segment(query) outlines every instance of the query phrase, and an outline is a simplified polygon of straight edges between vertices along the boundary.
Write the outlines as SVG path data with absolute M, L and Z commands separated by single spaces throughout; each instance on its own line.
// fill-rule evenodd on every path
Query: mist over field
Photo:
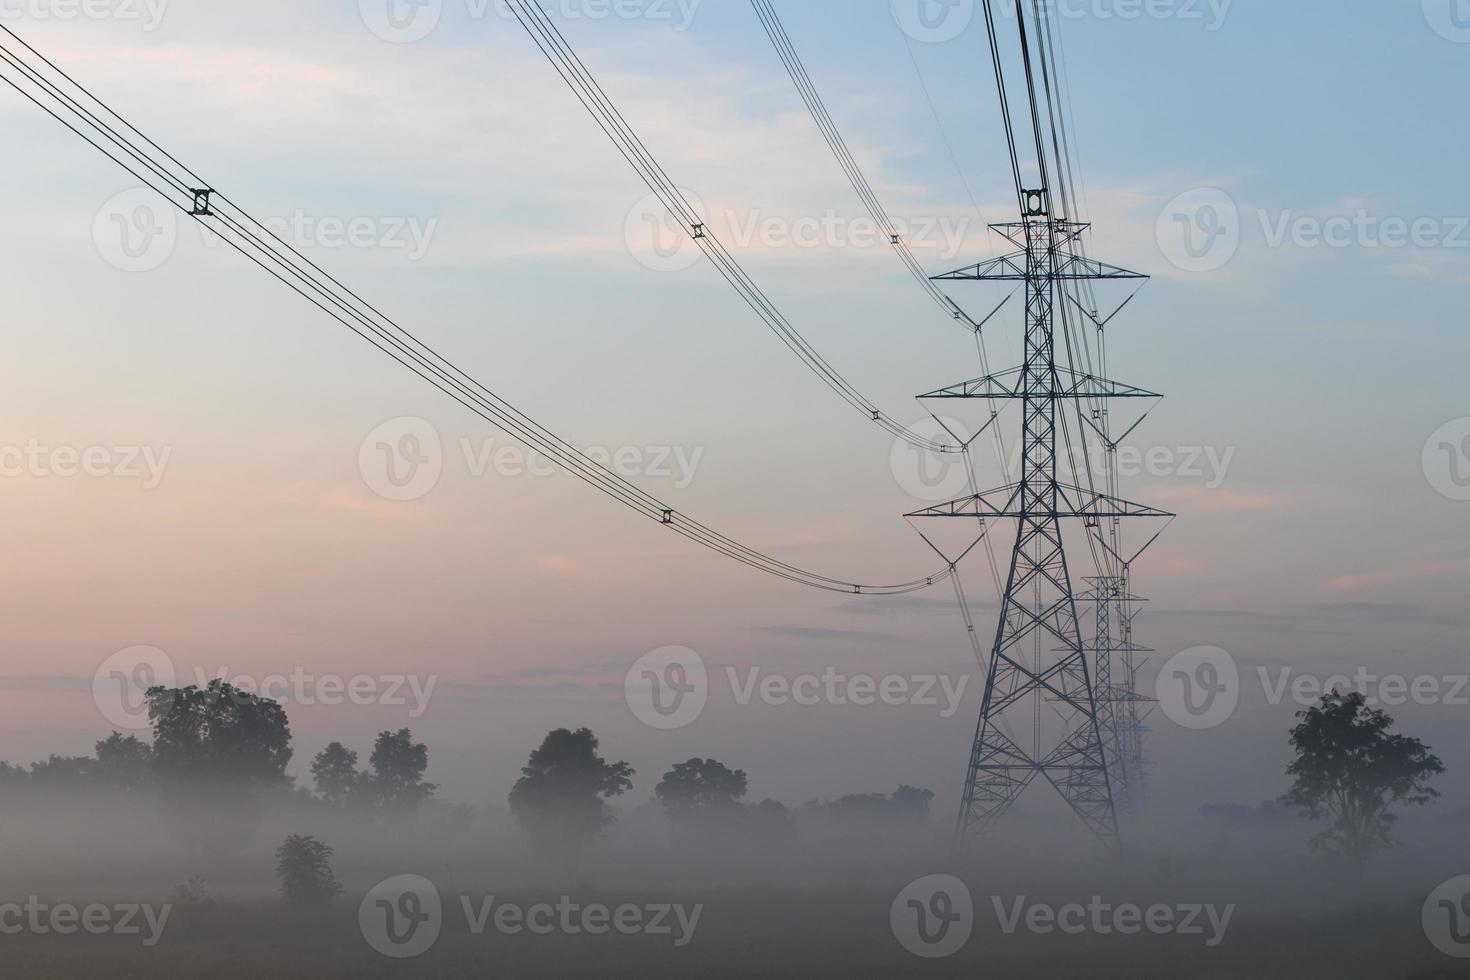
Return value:
M 1438 980 L 1470 977 L 1470 424 L 1465 110 L 1470 0 L 192 0 L 0 0 L 0 542 L 0 980 L 367 978 Z
M 1362 866 L 1327 860 L 1307 844 L 1322 827 L 1275 804 L 1203 806 L 1186 819 L 1130 818 L 1123 856 L 1107 854 L 1039 796 L 1017 808 L 980 847 L 957 854 L 949 815 L 929 810 L 929 793 L 913 788 L 793 804 L 741 801 L 746 774 L 701 759 L 643 778 L 593 812 L 594 831 L 567 831 L 584 817 L 588 773 L 562 731 L 547 738 L 565 754 L 544 772 L 582 773 L 526 820 L 504 805 L 461 807 L 424 794 L 413 741 L 382 733 L 410 762 L 393 777 L 388 752 L 346 784 L 318 765 L 317 793 L 285 783 L 246 793 L 234 784 L 193 791 L 168 782 L 164 768 L 129 768 L 138 744 L 115 739 L 94 758 L 7 770 L 0 786 L 0 923 L 7 974 L 17 976 L 424 976 L 819 976 L 1336 977 L 1454 977 L 1426 941 L 1432 892 L 1467 854 L 1470 813 L 1418 812 L 1394 827 L 1406 844 Z M 293 835 L 329 845 L 329 894 L 304 899 L 286 889 L 277 847 Z

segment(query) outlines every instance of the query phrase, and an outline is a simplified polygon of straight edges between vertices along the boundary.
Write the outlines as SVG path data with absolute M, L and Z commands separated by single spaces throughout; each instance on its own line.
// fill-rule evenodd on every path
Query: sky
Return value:
M 122 236 L 159 218 L 132 178 L 7 88 L 0 95 L 8 356 L 0 366 L 0 524 L 9 547 L 0 590 L 0 759 L 83 753 L 116 725 L 95 695 L 94 677 L 152 647 L 178 677 L 313 678 L 288 700 L 300 774 L 330 739 L 367 752 L 377 731 L 408 726 L 431 747 L 431 776 L 454 802 L 499 804 L 545 730 L 586 725 L 639 770 L 638 800 L 673 761 L 711 755 L 750 773 L 752 795 L 790 802 L 919 784 L 954 808 L 983 685 L 953 596 L 942 588 L 894 600 L 810 592 L 703 552 L 570 478 L 535 472 L 508 437 L 458 407 L 185 223 L 140 251 Z M 1156 713 L 1149 745 L 1163 809 L 1277 796 L 1295 702 L 1281 680 L 1367 674 L 1370 694 L 1400 676 L 1419 693 L 1390 711 L 1446 758 L 1445 807 L 1470 806 L 1470 768 L 1454 764 L 1470 724 L 1464 597 L 1470 565 L 1470 421 L 1463 377 L 1470 256 L 1461 102 L 1470 65 L 1470 13 L 1442 0 L 1373 3 L 1071 0 L 1058 8 L 1093 255 L 1154 277 L 1109 330 L 1112 375 L 1168 396 L 1137 432 L 1123 495 L 1181 515 L 1135 567 L 1139 641 L 1154 649 L 1142 685 L 1181 652 L 1221 649 L 1238 675 L 1238 707 L 1202 729 Z M 936 559 L 900 516 L 937 501 L 906 450 L 823 388 L 706 264 L 650 250 L 648 192 L 511 17 L 475 0 L 394 7 L 412 40 L 389 25 L 384 3 L 0 0 L 0 21 L 88 85 L 162 146 L 531 416 L 580 446 L 602 448 L 652 494 L 755 548 L 841 579 L 893 582 L 933 572 Z M 860 390 L 908 424 L 928 417 L 913 396 L 979 375 L 972 341 L 926 301 L 864 214 L 744 1 L 558 0 L 550 14 L 658 159 L 789 319 Z M 906 0 L 775 2 L 844 137 L 926 268 L 937 273 L 998 254 L 986 226 L 1015 210 L 982 21 L 966 0 L 917 12 Z M 695 651 L 712 679 L 703 713 L 677 730 L 646 725 L 624 699 L 624 680 L 640 656 L 672 646 Z M 752 672 L 779 685 L 826 674 L 965 687 L 957 704 L 772 703 L 740 695 Z M 382 452 L 429 445 L 437 477 L 407 488 L 384 481 Z M 963 569 L 982 632 L 993 627 L 997 599 L 983 560 Z M 987 330 L 995 367 L 1020 360 L 1015 304 Z M 366 703 L 325 704 L 319 679 L 363 680 Z M 981 314 L 1000 298 L 966 285 L 954 297 Z

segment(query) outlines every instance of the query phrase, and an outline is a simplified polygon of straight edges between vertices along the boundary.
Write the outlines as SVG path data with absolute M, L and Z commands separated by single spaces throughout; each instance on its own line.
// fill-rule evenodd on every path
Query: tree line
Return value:
M 293 757 L 289 720 L 281 704 L 215 679 L 203 687 L 153 688 L 146 692 L 152 742 L 115 732 L 95 744 L 95 756 L 51 758 L 24 768 L 0 762 L 0 791 L 96 790 L 140 799 L 151 794 L 160 802 L 163 819 L 181 838 L 203 846 L 226 844 L 248 837 L 273 799 L 299 798 L 321 806 L 391 818 L 411 814 L 433 798 L 438 786 L 426 780 L 430 751 L 406 729 L 378 733 L 364 768 L 357 752 L 334 740 L 309 764 L 315 792 L 297 786 L 286 770 Z M 1446 769 L 1422 741 L 1393 731 L 1393 720 L 1359 693 L 1332 693 L 1302 713 L 1289 733 L 1291 785 L 1277 804 L 1314 822 L 1319 830 L 1312 842 L 1319 851 L 1360 863 L 1393 845 L 1397 808 L 1427 805 L 1440 796 L 1431 784 Z M 625 761 L 607 761 L 593 731 L 584 728 L 552 730 L 531 753 L 508 797 L 510 814 L 540 850 L 560 856 L 574 854 L 615 822 L 610 801 L 630 791 L 636 771 Z M 793 814 L 778 800 L 747 804 L 748 774 L 715 759 L 694 758 L 674 764 L 655 785 L 654 796 L 677 836 L 737 831 L 758 836 L 785 836 L 793 831 Z M 897 821 L 924 820 L 934 793 L 903 785 L 892 794 L 857 794 L 805 805 L 803 812 L 825 817 Z M 293 844 L 292 860 L 326 860 L 309 840 Z

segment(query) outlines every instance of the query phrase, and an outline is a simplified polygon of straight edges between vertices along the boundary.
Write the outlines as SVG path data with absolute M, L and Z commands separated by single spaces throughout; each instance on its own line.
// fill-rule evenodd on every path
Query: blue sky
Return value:
M 0 257 L 12 273 L 3 443 L 171 447 L 168 475 L 151 491 L 125 481 L 7 477 L 6 532 L 17 544 L 6 578 L 5 758 L 84 750 L 107 729 L 85 695 L 94 669 L 112 651 L 146 642 L 192 668 L 436 673 L 445 694 L 415 726 L 432 744 L 435 778 L 457 800 L 500 799 L 540 730 L 593 723 L 613 752 L 648 771 L 689 755 L 717 755 L 752 772 L 754 792 L 794 801 L 918 781 L 951 803 L 973 723 L 973 703 L 949 720 L 902 709 L 795 711 L 721 704 L 684 732 L 653 733 L 630 716 L 619 695 L 625 666 L 648 649 L 686 644 L 717 665 L 959 674 L 972 662 L 952 601 L 943 595 L 866 606 L 765 581 L 673 542 L 571 480 L 471 476 L 454 458 L 459 440 L 503 439 L 186 227 L 161 267 L 131 274 L 111 265 L 92 234 L 98 214 L 133 182 L 16 97 L 0 101 L 8 141 L 0 172 L 11 194 Z M 1132 479 L 1125 492 L 1182 514 L 1138 571 L 1138 588 L 1157 600 L 1139 628 L 1161 660 L 1190 646 L 1220 645 L 1242 663 L 1322 673 L 1339 665 L 1438 677 L 1464 670 L 1465 508 L 1437 491 L 1420 458 L 1431 432 L 1466 415 L 1464 294 L 1470 279 L 1462 108 L 1470 46 L 1437 33 L 1435 3 L 1232 2 L 1221 19 L 1108 17 L 1128 4 L 1070 3 L 1062 28 L 1097 255 L 1156 276 L 1111 334 L 1113 374 L 1169 396 L 1136 440 L 1144 447 L 1211 449 L 1232 459 L 1218 480 L 1173 473 Z M 257 214 L 368 221 L 380 240 L 397 219 L 433 231 L 420 259 L 394 248 L 304 243 L 312 255 L 547 425 L 586 445 L 702 448 L 698 474 L 686 488 L 654 476 L 643 482 L 709 524 L 818 571 L 888 580 L 925 572 L 932 558 L 897 516 L 919 506 L 891 470 L 892 440 L 829 396 L 704 265 L 663 273 L 638 264 L 624 231 L 646 192 L 513 21 L 454 4 L 425 41 L 392 45 L 373 35 L 356 6 L 171 2 L 153 31 L 126 17 L 61 21 L 12 4 L 4 22 L 107 95 L 142 129 Z M 862 215 L 745 2 L 703 0 L 685 32 L 655 18 L 590 18 L 564 3 L 553 16 L 666 168 L 724 225 Z M 949 42 L 907 44 L 886 1 L 776 3 L 832 114 L 895 217 L 956 222 L 964 243 L 916 250 L 937 271 L 995 253 L 982 222 L 1010 217 L 999 121 L 979 19 Z M 751 242 L 737 254 L 808 339 L 877 402 L 923 418 L 911 396 L 978 374 L 967 340 L 931 309 L 887 249 L 839 242 L 804 249 Z M 1274 794 L 1291 709 L 1255 697 L 1222 729 L 1192 734 L 1158 723 L 1159 781 L 1190 806 L 1201 759 L 1219 768 L 1219 795 L 1251 802 Z M 376 425 L 405 415 L 429 420 L 450 448 L 444 479 L 422 500 L 380 499 L 358 471 L 359 447 Z M 1192 273 L 1173 266 L 1156 230 L 1171 201 L 1198 188 L 1221 189 L 1240 213 L 1240 248 L 1220 269 Z M 1267 230 L 1364 215 L 1368 223 L 1429 221 L 1442 241 L 1431 247 L 1271 245 Z M 302 757 L 331 737 L 365 743 L 402 713 L 305 707 L 293 713 Z M 1433 742 L 1463 741 L 1468 709 L 1436 704 L 1403 712 Z M 991 341 L 998 367 L 1019 350 L 1012 314 Z M 838 746 L 818 759 L 792 757 L 794 739 Z M 976 569 L 970 588 L 985 605 L 989 578 Z M 931 116 L 909 49 L 937 107 Z

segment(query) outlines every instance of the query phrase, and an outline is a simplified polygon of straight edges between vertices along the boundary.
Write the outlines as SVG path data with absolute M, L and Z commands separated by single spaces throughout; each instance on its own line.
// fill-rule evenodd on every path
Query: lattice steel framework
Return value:
M 957 828 L 961 836 L 987 831 L 1038 776 L 1051 783 L 1079 820 L 1103 841 L 1116 845 L 1119 837 L 1114 771 L 1119 742 L 1118 705 L 1125 698 L 1110 680 L 1115 650 L 1112 622 L 1120 598 L 1113 586 L 1075 593 L 1063 533 L 1064 522 L 1075 520 L 1106 547 L 1103 530 L 1128 517 L 1165 518 L 1173 515 L 1062 481 L 1059 463 L 1061 414 L 1070 401 L 1157 396 L 1138 388 L 1080 375 L 1058 361 L 1059 303 L 1066 299 L 1066 283 L 1087 279 L 1144 279 L 1139 274 L 1077 256 L 1073 250 L 1085 226 L 1052 216 L 1045 190 L 1027 190 L 1023 196 L 1023 221 L 994 227 L 1022 248 L 1018 253 L 935 277 L 943 281 L 1013 281 L 1022 269 L 1025 286 L 1025 362 L 1018 370 L 937 391 L 924 398 L 1016 399 L 1022 403 L 1020 483 L 918 511 L 910 518 L 1016 519 L 1018 527 L 1009 566 Z M 1058 705 L 1065 714 L 1062 735 L 1044 743 L 1038 720 L 1029 746 L 1007 724 L 1005 714 L 1023 703 Z M 1084 642 L 1078 605 L 1096 599 L 1098 642 Z M 1125 566 L 1130 556 L 1117 555 L 1117 563 Z

